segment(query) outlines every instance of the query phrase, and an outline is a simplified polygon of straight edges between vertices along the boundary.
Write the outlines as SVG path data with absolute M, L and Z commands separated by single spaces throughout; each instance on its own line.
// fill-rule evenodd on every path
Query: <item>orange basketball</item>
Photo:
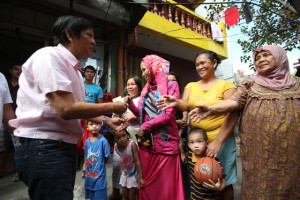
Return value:
M 208 157 L 203 157 L 197 161 L 194 167 L 194 173 L 196 178 L 200 184 L 203 184 L 203 182 L 210 183 L 209 180 L 210 178 L 214 183 L 218 182 L 218 178 L 222 178 L 223 176 L 223 170 L 219 162 L 212 158 Z

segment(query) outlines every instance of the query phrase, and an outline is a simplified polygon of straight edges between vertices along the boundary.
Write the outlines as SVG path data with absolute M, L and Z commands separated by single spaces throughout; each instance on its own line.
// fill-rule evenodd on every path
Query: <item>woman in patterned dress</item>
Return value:
M 250 78 L 243 81 L 238 87 L 237 91 L 230 99 L 211 106 L 200 105 L 195 109 L 190 112 L 192 120 L 199 121 L 212 114 L 225 112 L 242 109 L 242 115 L 240 128 L 242 169 L 242 190 L 241 197 L 246 200 L 257 199 L 284 199 L 288 200 L 293 199 L 300 199 L 300 169 L 299 162 L 300 158 L 299 154 L 300 132 L 300 78 L 291 76 L 287 56 L 285 50 L 278 46 L 270 45 L 255 50 L 253 57 L 258 74 Z

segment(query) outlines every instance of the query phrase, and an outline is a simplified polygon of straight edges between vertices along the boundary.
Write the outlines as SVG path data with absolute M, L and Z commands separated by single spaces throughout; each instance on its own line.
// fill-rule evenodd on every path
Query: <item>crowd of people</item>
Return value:
M 16 173 L 13 181 L 22 180 L 28 187 L 28 193 L 31 199 L 72 199 L 76 172 L 78 165 L 78 154 L 83 156 L 82 176 L 85 180 L 85 199 L 109 199 L 142 200 L 165 199 L 179 200 L 190 199 L 217 199 L 232 200 L 234 196 L 233 184 L 237 182 L 236 145 L 233 129 L 240 116 L 240 143 L 242 166 L 242 199 L 299 199 L 299 149 L 297 145 L 300 141 L 300 79 L 291 75 L 285 50 L 278 46 L 270 45 L 254 50 L 253 61 L 258 74 L 245 80 L 237 86 L 230 82 L 217 78 L 215 72 L 221 61 L 217 54 L 211 51 L 202 51 L 195 58 L 195 69 L 201 79 L 186 85 L 182 94 L 179 89 L 178 77 L 170 71 L 170 62 L 156 55 L 147 55 L 141 59 L 139 66 L 146 83 L 143 88 L 141 78 L 135 75 L 127 77 L 125 88 L 125 96 L 122 100 L 109 103 L 102 103 L 103 93 L 102 88 L 93 82 L 96 71 L 93 66 L 85 66 L 82 79 L 80 59 L 91 56 L 96 43 L 94 39 L 93 24 L 85 19 L 73 16 L 63 16 L 58 18 L 53 27 L 54 47 L 45 47 L 35 52 L 22 66 L 16 65 L 10 69 L 11 79 L 7 82 L 0 73 L 1 117 L 3 124 L 0 141 L 0 174 L 2 171 L 10 144 L 14 143 Z M 204 156 L 218 159 L 226 176 L 215 182 L 211 181 L 199 184 L 194 172 L 195 163 Z M 107 195 L 106 162 L 113 153 L 113 192 Z M 106 137 L 100 133 L 100 128 L 109 125 L 115 143 L 112 153 Z M 12 138 L 8 133 L 14 133 Z M 108 113 L 113 113 L 110 118 Z

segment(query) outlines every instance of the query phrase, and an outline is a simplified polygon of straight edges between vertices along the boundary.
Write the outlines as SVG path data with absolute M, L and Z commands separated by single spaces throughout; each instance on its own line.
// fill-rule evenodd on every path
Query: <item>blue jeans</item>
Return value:
M 16 169 L 20 178 L 28 187 L 28 191 L 29 195 L 32 200 L 73 200 L 73 194 L 76 172 L 76 145 L 59 141 L 42 139 L 20 138 L 15 147 L 15 157 Z

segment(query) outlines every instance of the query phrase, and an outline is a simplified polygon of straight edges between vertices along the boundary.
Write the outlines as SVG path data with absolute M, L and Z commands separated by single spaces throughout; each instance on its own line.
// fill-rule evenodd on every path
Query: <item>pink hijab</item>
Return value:
M 144 62 L 146 67 L 149 71 L 151 77 L 144 87 L 141 93 L 141 97 L 142 97 L 146 96 L 149 90 L 150 86 L 150 84 L 156 84 L 160 96 L 167 94 L 167 78 L 169 71 L 170 63 L 166 60 L 156 55 L 147 55 L 147 56 L 143 58 L 143 62 Z
M 169 72 L 170 63 L 166 60 L 156 55 L 147 55 L 147 56 L 143 58 L 143 62 L 144 62 L 146 67 L 149 71 L 150 75 L 150 79 L 146 84 L 142 90 L 141 92 L 141 96 L 139 101 L 140 113 L 140 117 L 144 116 L 143 115 L 144 105 L 145 101 L 145 97 L 149 91 L 150 87 L 156 86 L 157 88 L 156 98 L 157 100 L 162 96 L 167 94 L 167 79 Z M 160 110 L 157 111 L 160 113 Z M 141 117 L 141 122 L 142 122 L 142 118 Z
M 276 65 L 274 69 L 271 73 L 267 74 L 258 74 L 252 77 L 252 78 L 256 83 L 269 89 L 278 91 L 281 90 L 291 88 L 296 82 L 296 81 L 292 76 L 290 73 L 289 68 L 289 64 L 287 56 L 285 51 L 282 47 L 274 45 L 270 45 L 254 50 L 253 59 L 255 64 L 255 58 L 258 52 L 266 51 L 270 52 L 275 59 L 276 63 Z

